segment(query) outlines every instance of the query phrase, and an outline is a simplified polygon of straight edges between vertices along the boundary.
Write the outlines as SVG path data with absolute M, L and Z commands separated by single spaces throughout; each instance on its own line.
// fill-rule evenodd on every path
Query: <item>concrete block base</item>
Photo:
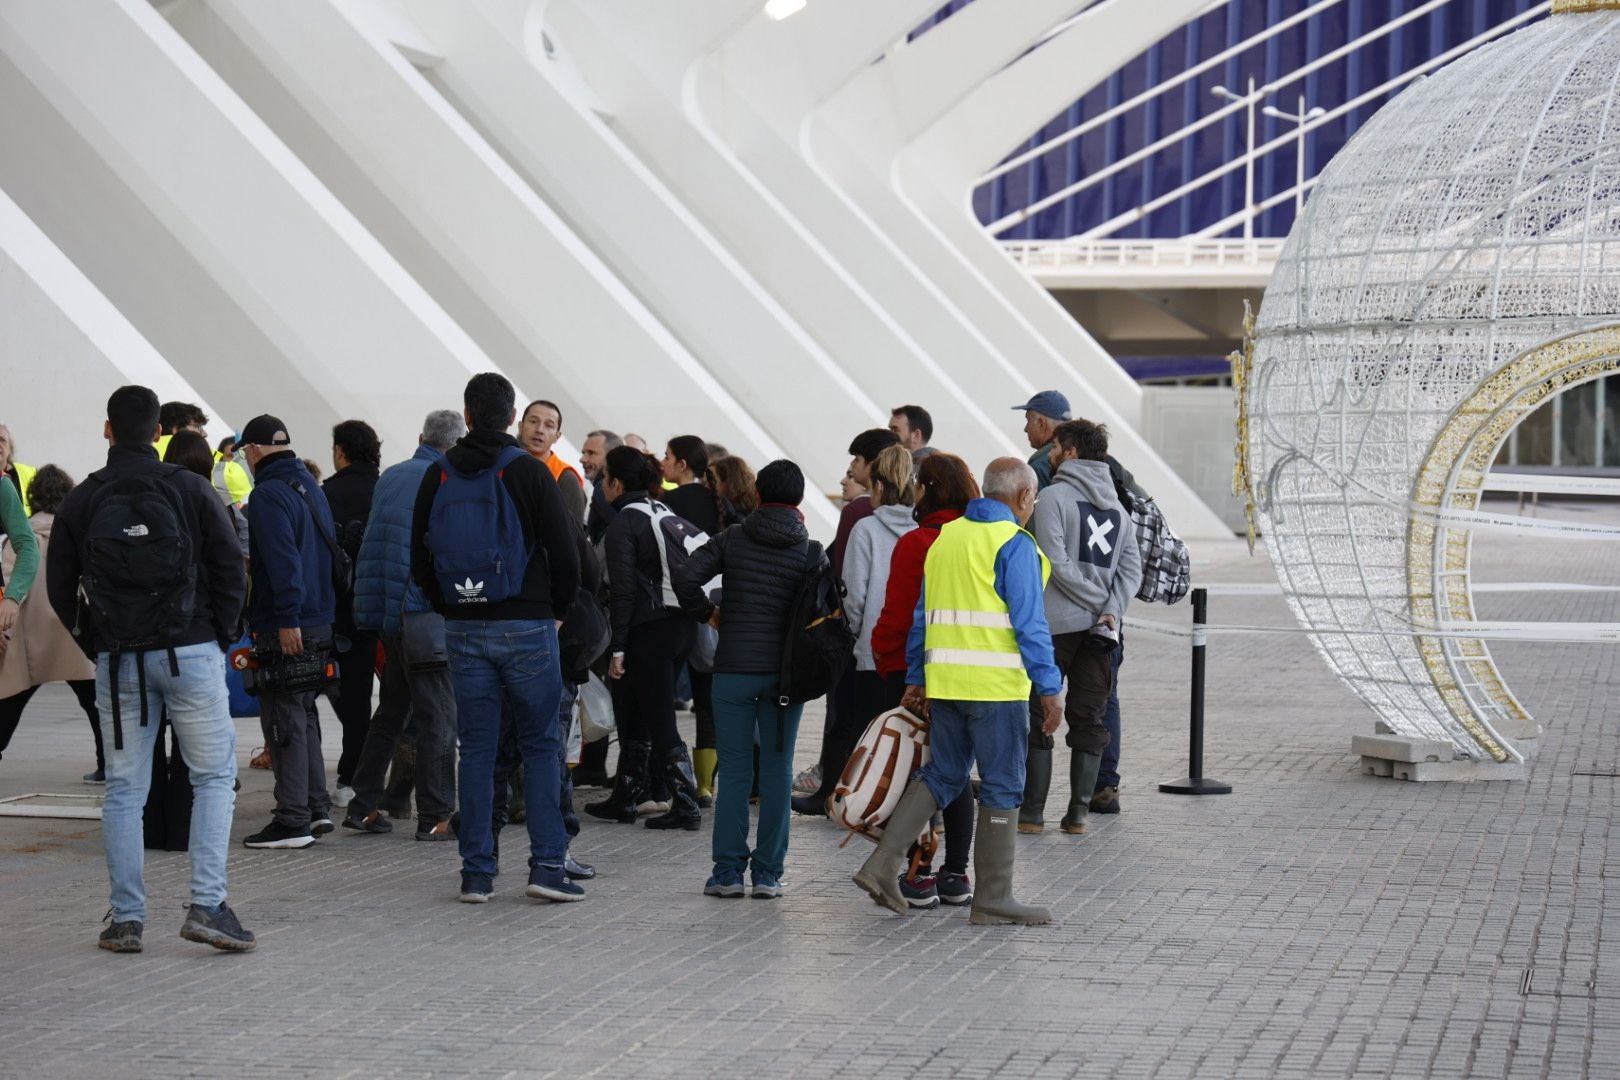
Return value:
M 1360 735 L 1352 737 L 1352 751 L 1359 755 L 1364 771 L 1370 775 L 1410 781 L 1458 781 L 1519 780 L 1525 777 L 1525 765 L 1514 762 L 1505 763 L 1459 759 L 1452 744 L 1431 740 L 1381 733 L 1374 735 Z

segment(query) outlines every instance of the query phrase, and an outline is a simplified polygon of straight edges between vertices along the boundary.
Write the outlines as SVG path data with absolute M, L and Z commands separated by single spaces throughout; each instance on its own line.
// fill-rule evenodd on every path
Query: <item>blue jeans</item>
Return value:
M 102 825 L 111 889 L 112 918 L 116 921 L 145 921 L 143 810 L 151 785 L 154 748 L 161 713 L 165 708 L 189 770 L 194 793 L 189 842 L 191 903 L 215 909 L 226 900 L 226 865 L 235 800 L 235 727 L 229 715 L 224 654 L 216 643 L 204 643 L 174 649 L 180 675 L 173 675 L 167 651 L 123 655 L 116 675 L 124 748 L 116 748 L 112 717 L 113 676 L 108 653 L 99 655 L 96 666 L 96 693 L 105 750 L 105 796 Z M 148 724 L 143 727 L 137 664 L 144 668 Z
M 1106 787 L 1119 787 L 1120 777 L 1118 770 L 1121 735 L 1121 720 L 1118 693 L 1119 669 L 1123 661 L 1124 645 L 1123 637 L 1120 646 L 1113 651 L 1111 659 L 1113 687 L 1110 691 L 1104 721 L 1110 736 L 1108 746 L 1103 753 L 1096 789 L 1100 790 Z
M 915 775 L 928 786 L 938 807 L 948 806 L 968 783 L 975 761 L 981 780 L 978 799 L 982 807 L 997 810 L 1014 810 L 1022 803 L 1029 729 L 1029 709 L 1026 701 L 986 702 L 931 699 L 930 762 Z
M 530 866 L 561 866 L 569 841 L 559 811 L 559 771 L 541 764 L 557 760 L 559 735 L 557 722 L 561 685 L 556 629 L 552 620 L 451 621 L 446 625 L 446 645 L 456 702 L 459 741 L 460 822 L 457 836 L 464 872 L 493 876 L 497 871 L 491 828 L 495 765 L 500 740 L 503 697 L 508 705 L 521 758 L 538 766 L 524 770 L 527 823 L 530 843 Z
M 715 874 L 742 873 L 750 864 L 779 878 L 783 875 L 789 836 L 792 761 L 803 704 L 792 704 L 783 709 L 777 705 L 778 675 L 714 673 L 713 702 L 719 782 L 714 813 L 712 848 Z M 757 846 L 749 850 L 749 797 L 752 786 L 756 737 L 759 751 L 760 807 Z

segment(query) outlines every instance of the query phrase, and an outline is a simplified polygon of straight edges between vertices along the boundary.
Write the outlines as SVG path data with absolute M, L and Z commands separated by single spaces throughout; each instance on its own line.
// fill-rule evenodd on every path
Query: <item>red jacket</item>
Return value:
M 938 537 L 942 526 L 963 516 L 962 509 L 936 511 L 922 520 L 919 527 L 900 537 L 893 553 L 883 609 L 873 629 L 872 645 L 877 672 L 881 675 L 907 671 L 906 650 L 917 604 L 921 595 L 924 566 L 929 549 Z

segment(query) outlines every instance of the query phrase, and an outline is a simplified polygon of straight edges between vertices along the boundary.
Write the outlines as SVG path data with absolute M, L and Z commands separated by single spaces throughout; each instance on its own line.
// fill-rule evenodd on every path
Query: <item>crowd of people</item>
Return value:
M 0 625 L 0 753 L 40 684 L 66 681 L 90 719 L 96 758 L 86 782 L 106 784 L 103 830 L 112 895 L 101 947 L 137 953 L 145 924 L 142 819 L 164 730 L 171 730 L 189 770 L 191 899 L 181 936 L 231 951 L 256 945 L 226 902 L 226 858 L 238 785 L 230 680 L 253 692 L 275 793 L 272 818 L 242 841 L 248 849 L 304 849 L 340 826 L 364 835 L 390 833 L 414 794 L 416 840 L 459 844 L 461 902 L 484 903 L 494 896 L 503 826 L 521 821 L 527 834 L 527 896 L 554 902 L 581 901 L 596 869 L 574 857 L 576 786 L 607 789 L 582 811 L 604 822 L 695 832 L 712 813 L 710 897 L 782 897 L 792 814 L 825 818 L 853 748 L 872 719 L 902 707 L 928 720 L 931 761 L 911 778 L 876 848 L 853 878 L 877 903 L 896 911 L 970 904 L 973 922 L 1047 922 L 1049 913 L 1012 898 L 1015 833 L 1043 831 L 1057 728 L 1066 721 L 1071 796 L 1059 828 L 1082 835 L 1089 813 L 1118 813 L 1120 625 L 1143 573 L 1127 499 L 1142 492 L 1109 452 L 1106 428 L 1073 416 L 1063 394 L 1045 390 L 1020 406 L 1032 456 L 992 460 L 978 477 L 963 458 L 935 448 L 928 410 L 909 404 L 851 440 L 837 536 L 826 550 L 811 540 L 801 510 L 807 479 L 792 460 L 751 465 L 698 435 L 675 435 L 656 454 L 639 435 L 588 431 L 575 464 L 558 452 L 566 421 L 556 402 L 519 403 L 506 378 L 483 373 L 466 384 L 461 409 L 430 412 L 409 458 L 385 468 L 377 431 L 353 419 L 330 430 L 330 476 L 298 451 L 290 425 L 264 414 L 213 444 L 201 409 L 126 385 L 107 401 L 107 464 L 78 483 L 57 467 L 20 465 L 12 431 L 0 424 L 0 531 L 6 535 Z M 795 777 L 792 767 L 804 702 L 784 693 L 783 656 L 804 582 L 836 574 L 853 645 L 847 669 L 830 687 L 816 764 Z M 605 685 L 616 736 L 583 740 L 579 696 Z M 327 695 L 340 728 L 324 746 L 318 701 Z M 944 836 L 940 871 L 931 866 L 930 821 Z M 678 712 L 693 710 L 695 741 L 684 742 Z

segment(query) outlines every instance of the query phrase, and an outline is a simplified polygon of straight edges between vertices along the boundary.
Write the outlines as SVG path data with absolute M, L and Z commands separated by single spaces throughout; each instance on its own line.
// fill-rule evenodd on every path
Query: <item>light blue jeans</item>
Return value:
M 194 794 L 189 843 L 191 903 L 215 909 L 226 900 L 226 866 L 235 801 L 234 784 L 237 774 L 234 724 L 229 715 L 224 652 L 214 643 L 176 647 L 179 676 L 172 673 L 167 651 L 123 655 L 117 674 L 123 747 L 117 749 L 112 718 L 112 674 L 107 653 L 99 655 L 96 667 L 97 702 L 105 747 L 105 794 L 102 825 L 111 889 L 110 899 L 113 921 L 145 921 L 143 811 L 151 785 L 153 756 L 161 711 L 166 709 L 189 772 Z M 148 724 L 143 727 L 137 665 L 144 667 Z

